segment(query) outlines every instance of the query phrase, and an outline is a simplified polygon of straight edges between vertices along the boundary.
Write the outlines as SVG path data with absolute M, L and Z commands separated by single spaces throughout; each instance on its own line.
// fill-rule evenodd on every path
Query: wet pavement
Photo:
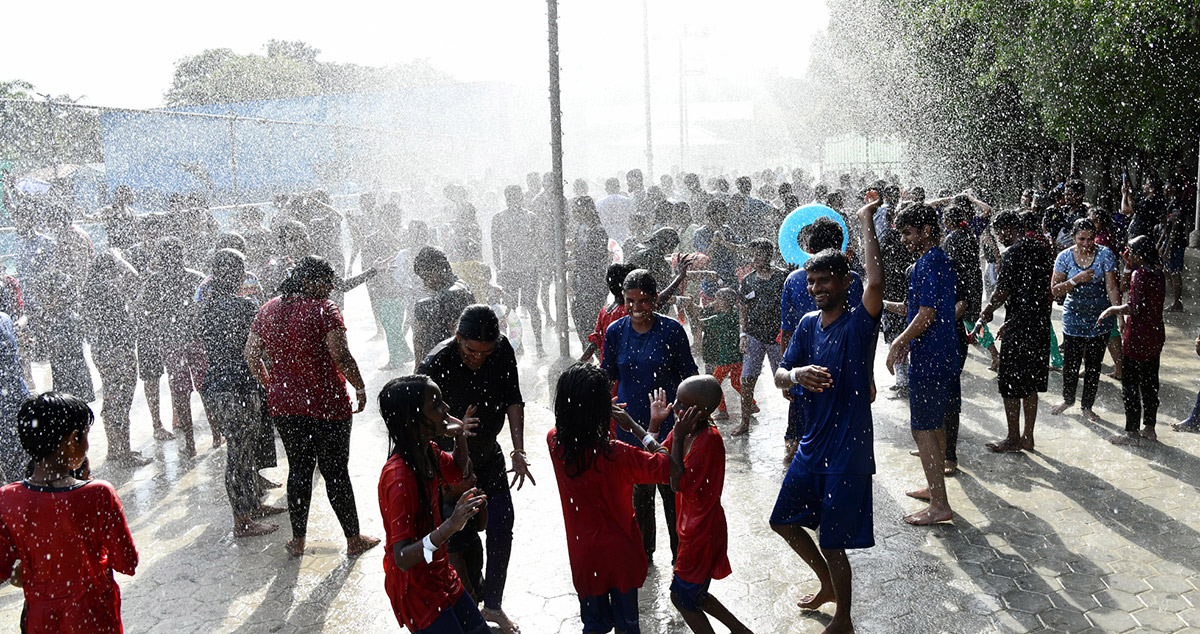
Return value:
M 1168 315 L 1159 442 L 1136 448 L 1113 447 L 1104 439 L 1124 429 L 1119 383 L 1103 377 L 1097 410 L 1102 420 L 1091 424 L 1076 413 L 1049 417 L 1061 383 L 1056 374 L 1042 402 L 1035 453 L 992 455 L 982 445 L 1004 434 L 1003 410 L 984 353 L 973 348 L 964 373 L 964 409 L 960 446 L 961 474 L 948 480 L 955 521 L 930 528 L 907 527 L 899 518 L 921 506 L 903 494 L 922 480 L 907 425 L 907 403 L 886 398 L 891 380 L 877 355 L 879 399 L 874 406 L 878 471 L 874 482 L 876 547 L 853 553 L 856 624 L 860 632 L 1183 631 L 1200 625 L 1200 435 L 1173 433 L 1167 424 L 1186 417 L 1194 401 L 1200 368 L 1191 343 L 1199 322 L 1195 305 L 1187 315 Z M 131 471 L 104 464 L 105 440 L 99 425 L 91 434 L 94 474 L 117 485 L 142 559 L 135 578 L 119 576 L 128 633 L 238 632 L 400 632 L 383 589 L 382 548 L 350 560 L 320 480 L 315 491 L 306 556 L 292 560 L 281 545 L 290 534 L 286 524 L 274 535 L 235 540 L 223 485 L 224 449 L 212 450 L 198 397 L 193 400 L 200 454 L 194 461 L 179 459 L 175 442 L 154 442 L 140 386 L 134 413 L 134 447 L 156 459 L 153 465 Z M 748 438 L 725 438 L 728 455 L 725 501 L 733 576 L 713 583 L 710 591 L 757 633 L 820 632 L 831 612 L 801 612 L 794 601 L 816 588 L 813 574 L 766 525 L 781 480 L 786 404 L 765 378 L 757 391 L 762 410 Z M 538 484 L 514 493 L 517 527 L 504 609 L 529 634 L 581 632 L 577 600 L 570 581 L 560 507 L 544 439 L 553 422 L 547 403 L 547 361 L 524 358 L 522 382 L 527 402 L 526 443 Z M 351 468 L 364 533 L 383 536 L 375 488 L 387 450 L 386 435 L 374 404 L 355 418 Z M 643 632 L 688 632 L 669 601 L 670 563 L 665 547 L 657 555 L 641 594 Z M 378 371 L 386 354 L 383 342 L 368 340 L 374 332 L 361 289 L 348 295 L 351 346 L 373 394 L 394 374 Z M 20 592 L 0 586 L 0 624 L 14 632 L 21 607 Z M 287 477 L 283 467 L 263 472 L 277 482 Z M 284 505 L 282 489 L 268 499 Z M 660 514 L 660 545 L 667 542 Z

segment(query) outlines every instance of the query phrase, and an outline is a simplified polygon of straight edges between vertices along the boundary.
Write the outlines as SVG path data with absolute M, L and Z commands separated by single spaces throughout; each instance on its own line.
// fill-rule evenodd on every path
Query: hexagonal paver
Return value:
M 1104 582 L 1097 576 L 1074 573 L 1069 573 L 1058 576 L 1058 580 L 1062 587 L 1068 590 L 1091 593 L 1098 592 L 1107 588 Z
M 1023 562 L 1010 559 L 998 559 L 982 564 L 984 569 L 990 574 L 1002 577 L 1015 578 L 1029 573 L 1029 567 Z
M 1091 623 L 1105 631 L 1115 634 L 1128 631 L 1136 627 L 1137 623 L 1127 612 L 1105 607 L 1102 607 L 1087 611 L 1085 615 Z
M 1158 575 L 1147 578 L 1146 582 L 1157 591 L 1180 594 L 1187 592 L 1192 589 L 1190 584 L 1184 579 L 1180 577 L 1171 575 Z
M 1130 612 L 1141 609 L 1146 606 L 1137 596 L 1121 590 L 1112 589 L 1108 589 L 1093 594 L 1093 596 L 1102 607 L 1111 608 Z
M 1156 609 L 1147 608 L 1133 613 L 1132 615 L 1142 627 L 1152 631 L 1161 632 L 1173 632 L 1185 626 L 1184 621 L 1175 613 L 1164 612 Z
M 1146 582 L 1141 578 L 1125 574 L 1111 574 L 1103 577 L 1105 584 L 1110 588 L 1123 591 L 1132 594 L 1137 594 L 1149 588 Z
M 1047 629 L 1064 632 L 1079 632 L 1087 629 L 1093 625 L 1085 616 L 1083 612 L 1053 608 L 1037 614 L 1038 618 Z
M 1050 609 L 1052 605 L 1048 597 L 1044 594 L 1019 590 L 1004 594 L 1002 597 L 1005 603 L 1010 609 L 1031 614 L 1036 614 L 1044 610 Z

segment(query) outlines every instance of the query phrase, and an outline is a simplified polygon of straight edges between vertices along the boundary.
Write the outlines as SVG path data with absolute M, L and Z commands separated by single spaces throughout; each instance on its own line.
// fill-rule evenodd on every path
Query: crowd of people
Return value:
M 570 563 L 585 632 L 639 632 L 637 596 L 655 552 L 660 499 L 674 568 L 670 598 L 693 632 L 712 632 L 711 616 L 736 633 L 750 630 L 709 592 L 710 582 L 730 575 L 726 519 L 721 504 L 726 449 L 718 423 L 733 417 L 722 384 L 726 376 L 738 397 L 731 437 L 749 434 L 768 390 L 755 392 L 765 360 L 774 386 L 789 403 L 785 436 L 787 470 L 768 523 L 815 573 L 820 586 L 798 604 L 806 610 L 836 604 L 827 632 L 852 631 L 849 550 L 872 547 L 873 403 L 879 395 L 906 400 L 923 483 L 907 493 L 925 506 L 903 519 L 919 527 L 954 519 L 945 479 L 958 473 L 962 374 L 971 346 L 978 346 L 997 382 L 1008 433 L 986 447 L 995 452 L 1032 451 L 1040 398 L 1055 370 L 1063 375 L 1058 416 L 1078 404 L 1092 420 L 1106 354 L 1121 385 L 1127 428 L 1113 444 L 1155 442 L 1164 311 L 1182 311 L 1183 263 L 1195 183 L 1144 175 L 1140 194 L 1126 178 L 1117 211 L 1088 204 L 1080 178 L 1045 181 L 1010 209 L 970 190 L 931 197 L 890 175 L 816 183 L 802 170 L 702 179 L 697 174 L 665 175 L 648 188 L 640 170 L 603 181 L 604 197 L 592 198 L 586 179 L 573 181 L 565 246 L 553 246 L 553 176 L 538 174 L 503 189 L 503 211 L 481 219 L 467 187 L 448 185 L 441 214 L 406 214 L 388 191 L 363 193 L 354 212 L 341 211 L 325 191 L 277 196 L 268 215 L 261 206 L 240 207 L 224 230 L 201 195 L 174 196 L 166 212 L 136 214 L 132 189 L 117 188 L 113 204 L 86 218 L 103 224 L 103 250 L 59 207 L 5 196 L 19 240 L 13 273 L 0 281 L 0 472 L 10 484 L 0 490 L 0 575 L 25 586 L 27 632 L 120 631 L 119 592 L 110 571 L 133 574 L 138 557 L 113 487 L 91 478 L 87 439 L 96 392 L 85 350 L 97 371 L 109 466 L 135 469 L 153 462 L 130 446 L 130 412 L 140 378 L 156 442 L 175 440 L 182 457 L 196 456 L 191 392 L 198 391 L 215 447 L 226 446 L 225 484 L 236 538 L 274 533 L 269 516 L 289 514 L 288 554 L 304 555 L 314 473 L 318 469 L 352 557 L 381 542 L 362 533 L 349 473 L 351 421 L 372 399 L 346 336 L 343 294 L 363 283 L 393 378 L 376 397 L 391 447 L 377 487 L 384 526 L 384 585 L 399 623 L 418 633 L 520 631 L 502 608 L 516 519 L 512 489 L 535 483 L 526 451 L 519 357 L 546 355 L 542 332 L 553 322 L 553 260 L 567 249 L 569 313 L 582 355 L 553 382 L 554 427 L 546 437 L 563 510 Z M 803 261 L 786 261 L 776 242 L 788 215 L 810 203 L 828 211 L 798 231 Z M 287 458 L 286 508 L 263 504 L 265 490 L 279 487 L 258 472 L 277 464 L 276 435 Z M 81 538 L 49 537 L 36 524 L 65 511 Z M 881 330 L 892 383 L 884 387 L 873 370 Z M 165 373 L 170 394 L 171 429 L 160 418 L 159 386 Z M 37 393 L 33 363 L 49 365 L 51 389 Z M 1173 428 L 1200 432 L 1200 394 L 1194 413 Z M 1052 321 L 1054 302 L 1062 303 L 1061 345 Z M 507 424 L 511 450 L 506 458 L 499 439 Z M 988 326 L 1003 306 L 1004 322 L 994 334 Z

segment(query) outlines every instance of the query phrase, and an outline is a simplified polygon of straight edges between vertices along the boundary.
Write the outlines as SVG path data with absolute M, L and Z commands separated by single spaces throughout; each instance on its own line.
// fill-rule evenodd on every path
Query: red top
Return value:
M 547 437 L 563 510 L 569 558 L 574 584 L 579 597 L 601 596 L 615 589 L 623 593 L 641 587 L 645 580 L 648 564 L 632 504 L 633 484 L 661 484 L 669 482 L 670 461 L 667 455 L 660 453 L 652 454 L 619 441 L 609 441 L 609 455 L 597 457 L 592 468 L 575 478 L 568 477 L 565 464 L 556 451 L 556 429 L 551 429 Z
M 426 499 L 432 510 L 432 522 L 428 524 L 429 512 L 421 507 L 415 474 L 403 459 L 396 455 L 390 456 L 383 467 L 378 487 L 379 505 L 385 528 L 385 545 L 383 561 L 385 590 L 398 621 L 413 632 L 429 627 L 439 615 L 459 600 L 464 590 L 457 574 L 448 562 L 445 544 L 439 547 L 430 563 L 420 563 L 408 571 L 401 571 L 395 561 L 394 546 L 402 541 L 422 539 L 443 521 L 439 501 L 439 485 L 460 483 L 463 475 L 455 463 L 452 455 L 442 451 L 431 441 L 434 453 L 438 457 L 440 474 L 427 483 L 428 489 Z
M 684 471 L 680 480 L 680 488 L 676 495 L 676 526 L 679 539 L 675 573 L 683 581 L 700 584 L 712 579 L 721 579 L 732 574 L 727 554 L 727 523 L 721 500 L 725 471 L 725 449 L 721 435 L 715 426 L 710 425 L 697 435 L 684 458 Z M 674 441 L 673 431 L 663 443 L 669 449 Z
M 339 308 L 332 300 L 303 297 L 276 297 L 259 309 L 252 326 L 252 332 L 264 341 L 271 363 L 267 398 L 270 415 L 274 417 L 290 415 L 332 420 L 348 420 L 353 416 L 345 379 L 334 362 L 327 348 L 326 335 L 333 330 L 346 330 Z
M 113 570 L 132 576 L 138 563 L 138 556 L 116 492 L 108 482 L 91 480 L 69 489 L 46 488 L 18 482 L 0 488 L 0 579 L 10 578 L 16 559 L 22 560 L 24 584 L 23 589 L 28 611 L 27 632 L 32 633 L 121 633 L 119 589 L 113 578 Z
M 627 315 L 627 308 L 623 302 L 612 309 L 606 305 L 600 312 L 597 319 L 595 330 L 588 337 L 588 341 L 597 347 L 597 359 L 602 362 L 605 335 L 609 325 L 619 319 Z
M 1122 350 L 1124 356 L 1137 361 L 1145 361 L 1158 357 L 1164 344 L 1165 338 L 1163 319 L 1163 305 L 1165 293 L 1165 282 L 1162 274 L 1142 268 L 1132 270 L 1128 302 L 1136 313 L 1128 318 L 1124 335 Z

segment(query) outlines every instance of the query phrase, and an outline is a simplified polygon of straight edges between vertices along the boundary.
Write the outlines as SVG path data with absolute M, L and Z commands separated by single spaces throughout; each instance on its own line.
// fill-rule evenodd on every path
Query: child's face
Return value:
M 67 466 L 72 470 L 80 469 L 86 459 L 89 448 L 88 435 L 88 430 L 72 432 L 63 442 L 62 450 L 66 460 Z
M 712 306 L 715 311 L 719 313 L 728 313 L 731 309 L 731 305 L 727 298 L 717 296 L 712 299 Z
M 428 423 L 421 428 L 430 430 L 430 437 L 444 436 L 446 432 L 446 424 L 449 408 L 443 399 L 441 389 L 436 385 L 432 385 L 426 392 L 424 404 L 421 411 Z

